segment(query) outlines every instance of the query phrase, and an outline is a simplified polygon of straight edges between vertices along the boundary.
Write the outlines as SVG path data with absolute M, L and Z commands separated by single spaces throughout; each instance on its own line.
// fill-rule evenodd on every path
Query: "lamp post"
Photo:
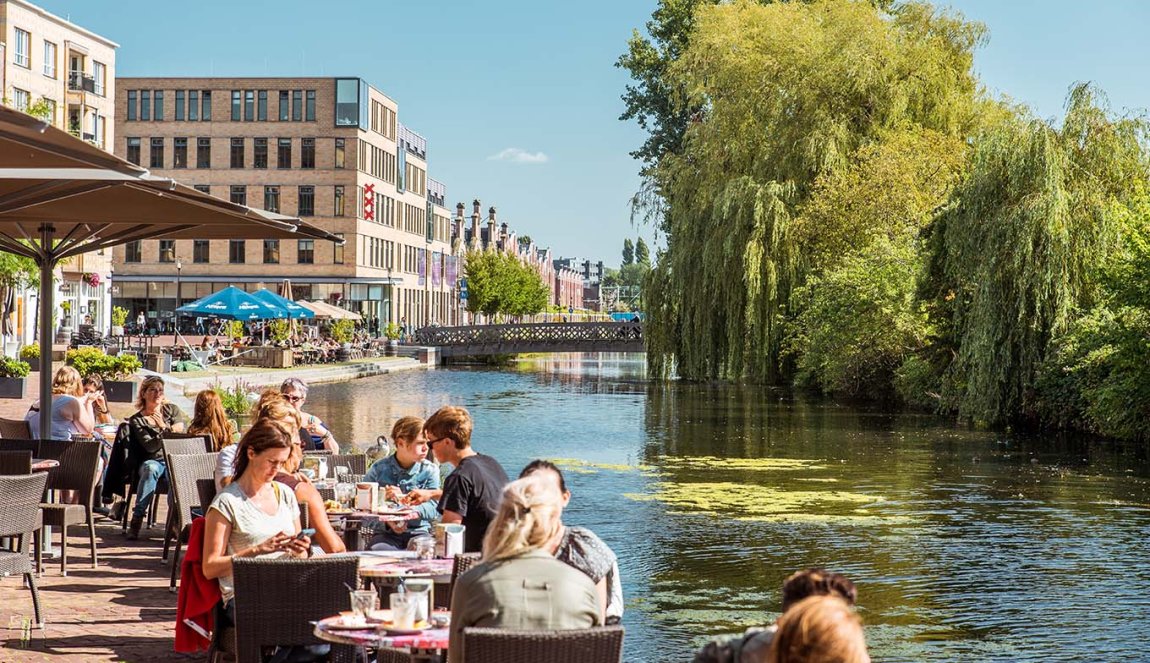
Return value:
M 182 262 L 177 258 L 175 263 L 176 269 L 176 286 L 177 286 L 175 311 L 173 311 L 174 317 L 173 316 L 175 330 L 179 334 L 179 324 L 178 309 L 182 303 L 181 290 L 181 278 Z

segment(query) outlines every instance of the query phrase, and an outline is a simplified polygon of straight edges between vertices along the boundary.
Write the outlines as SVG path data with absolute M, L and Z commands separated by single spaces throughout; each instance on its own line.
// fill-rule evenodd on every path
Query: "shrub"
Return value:
M 269 322 L 268 327 L 270 337 L 273 342 L 283 342 L 288 340 L 291 335 L 291 321 L 284 319 L 277 319 Z
M 111 321 L 112 325 L 118 327 L 122 327 L 126 324 L 128 316 L 128 310 L 122 307 L 117 306 L 112 308 Z
M 234 417 L 249 414 L 253 398 L 258 390 L 252 385 L 243 381 L 238 381 L 226 387 L 217 381 L 210 388 L 217 393 L 227 414 Z
M 140 360 L 134 355 L 122 353 L 115 356 L 109 356 L 101 350 L 96 348 L 81 348 L 67 351 L 67 363 L 73 366 L 80 373 L 81 377 L 88 377 L 92 375 L 98 375 L 107 380 L 124 380 L 129 378 L 137 372 L 142 366 Z
M 353 339 L 355 326 L 354 321 L 346 319 L 333 321 L 331 324 L 331 336 L 336 342 L 343 343 L 349 343 Z
M 29 373 L 30 367 L 28 363 L 23 361 L 5 356 L 0 356 L 0 377 L 15 378 L 21 378 L 26 377 Z
M 30 345 L 26 345 L 21 348 L 19 354 L 19 359 L 26 361 L 33 359 L 38 359 L 40 356 L 40 348 L 39 344 L 32 344 Z
M 399 340 L 403 332 L 395 322 L 389 322 L 384 331 L 385 337 L 390 340 Z

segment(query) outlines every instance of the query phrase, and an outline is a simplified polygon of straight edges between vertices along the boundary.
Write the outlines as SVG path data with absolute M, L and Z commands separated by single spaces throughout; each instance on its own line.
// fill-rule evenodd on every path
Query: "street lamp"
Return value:
M 182 263 L 177 257 L 175 264 L 177 273 L 176 278 L 176 284 L 177 288 L 176 297 L 176 304 L 174 314 L 174 321 L 175 331 L 179 333 L 179 318 L 178 309 L 182 303 L 181 282 L 181 277 Z

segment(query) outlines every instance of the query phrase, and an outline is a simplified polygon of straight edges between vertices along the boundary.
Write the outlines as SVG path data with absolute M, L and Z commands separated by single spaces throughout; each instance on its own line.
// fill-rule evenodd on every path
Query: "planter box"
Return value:
M 104 386 L 105 394 L 108 401 L 122 403 L 134 403 L 138 390 L 138 383 L 134 381 L 118 381 L 104 380 Z
M 40 371 L 40 357 L 31 358 L 26 360 L 30 367 L 30 371 L 33 373 L 36 373 Z
M 11 399 L 22 399 L 26 398 L 26 390 L 27 378 L 0 377 L 0 398 Z

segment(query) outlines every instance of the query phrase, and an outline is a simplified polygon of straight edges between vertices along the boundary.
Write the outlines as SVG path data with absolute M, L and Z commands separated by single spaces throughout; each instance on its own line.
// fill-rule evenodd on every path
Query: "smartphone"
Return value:
M 313 528 L 304 528 L 293 538 L 298 540 L 304 538 L 305 536 L 309 537 L 313 536 L 317 531 Z

